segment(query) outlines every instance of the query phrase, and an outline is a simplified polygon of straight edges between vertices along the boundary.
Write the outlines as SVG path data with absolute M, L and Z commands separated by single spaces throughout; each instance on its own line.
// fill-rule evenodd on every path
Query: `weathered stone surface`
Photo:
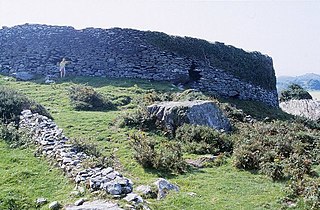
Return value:
M 173 190 L 174 191 L 179 192 L 179 187 L 170 183 L 170 182 L 165 179 L 161 178 L 160 178 L 153 184 L 155 184 L 158 190 L 158 194 L 157 199 L 159 200 L 164 198 L 167 194 L 168 192 Z
M 231 125 L 228 119 L 218 107 L 211 101 L 186 101 L 182 102 L 163 102 L 149 106 L 148 107 L 148 113 L 152 116 L 156 116 L 157 120 L 169 131 L 173 131 L 179 126 L 185 123 L 196 125 L 201 125 L 210 127 L 219 130 L 223 129 L 223 130 L 227 131 L 231 129 Z
M 187 159 L 186 162 L 187 163 L 192 166 L 199 168 L 200 168 L 204 167 L 206 163 L 213 162 L 216 158 L 216 156 L 212 155 L 208 155 L 204 156 L 194 160 L 195 159 Z
M 83 205 L 82 204 L 86 201 L 84 200 L 86 199 L 82 198 L 80 199 L 76 201 L 75 201 L 74 205 L 77 206 Z
M 36 202 L 37 206 L 41 206 L 47 203 L 47 199 L 45 198 L 37 198 Z
M 291 100 L 289 101 L 280 103 L 280 108 L 284 111 L 288 113 L 293 115 L 305 117 L 309 119 L 317 121 L 318 120 L 320 120 L 320 101 L 312 100 Z
M 54 201 L 50 203 L 48 207 L 50 208 L 48 209 L 57 210 L 62 208 L 60 207 L 62 207 L 60 203 L 56 201 Z
M 128 202 L 136 204 L 143 203 L 143 201 L 142 197 L 137 194 L 133 193 L 128 193 L 130 194 L 126 194 L 128 195 L 122 199 L 126 200 Z
M 276 87 L 272 90 L 268 90 L 239 79 L 228 72 L 210 65 L 205 60 L 192 57 L 182 56 L 174 52 L 162 50 L 155 46 L 147 40 L 147 32 L 129 29 L 122 29 L 118 28 L 108 29 L 91 28 L 76 30 L 71 27 L 50 26 L 44 25 L 27 24 L 23 25 L 0 29 L 0 73 L 6 74 L 22 72 L 26 71 L 30 73 L 44 76 L 51 75 L 50 79 L 59 76 L 59 68 L 57 64 L 64 56 L 72 62 L 66 66 L 66 75 L 91 76 L 107 77 L 116 78 L 136 78 L 177 82 L 178 81 L 182 82 L 193 81 L 191 85 L 196 89 L 227 97 L 235 97 L 240 99 L 244 99 L 261 101 L 272 106 L 278 106 L 278 98 Z M 272 59 L 267 56 L 261 56 L 264 62 L 263 68 L 270 73 L 270 83 L 275 79 Z M 189 71 L 193 63 L 196 67 L 200 79 L 195 82 Z
M 113 203 L 100 200 L 96 200 L 96 201 L 89 202 L 85 202 L 83 205 L 79 206 L 66 206 L 65 209 L 68 210 L 124 210 L 118 206 L 118 204 Z

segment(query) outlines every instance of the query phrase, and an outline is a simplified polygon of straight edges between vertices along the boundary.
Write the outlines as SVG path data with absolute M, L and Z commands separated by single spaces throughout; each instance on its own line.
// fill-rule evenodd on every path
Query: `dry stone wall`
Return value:
M 241 80 L 225 71 L 213 67 L 204 61 L 179 55 L 173 52 L 165 51 L 161 50 L 146 40 L 146 32 L 136 30 L 115 28 L 109 29 L 90 28 L 79 30 L 69 27 L 26 24 L 9 28 L 5 27 L 0 30 L 0 73 L 7 74 L 26 71 L 34 74 L 47 75 L 59 75 L 57 63 L 64 57 L 71 61 L 67 68 L 67 75 L 92 76 L 101 77 L 124 78 L 138 78 L 151 80 L 189 83 L 194 88 L 223 96 L 252 100 L 261 101 L 272 106 L 278 106 L 278 96 L 276 90 L 268 90 Z M 273 69 L 271 58 L 269 62 L 267 69 Z M 195 72 L 189 72 L 194 67 L 196 67 Z M 195 82 L 194 78 L 194 74 L 198 74 Z
M 74 145 L 70 144 L 69 140 L 52 120 L 44 116 L 34 113 L 29 110 L 24 110 L 21 114 L 19 128 L 29 132 L 40 153 L 41 154 L 57 164 L 69 177 L 74 179 L 77 184 L 84 183 L 92 190 L 104 190 L 108 193 L 114 195 L 125 195 L 131 193 L 133 189 L 133 184 L 131 180 L 122 176 L 119 172 L 110 167 L 106 168 L 94 167 L 96 168 L 86 168 L 85 163 L 90 157 L 90 156 L 78 150 Z

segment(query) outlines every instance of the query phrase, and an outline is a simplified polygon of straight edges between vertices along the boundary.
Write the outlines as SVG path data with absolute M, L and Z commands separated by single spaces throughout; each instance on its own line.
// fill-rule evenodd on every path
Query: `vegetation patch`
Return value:
M 92 87 L 84 85 L 74 85 L 69 88 L 69 96 L 71 105 L 75 110 L 79 110 L 89 111 L 87 110 L 96 111 L 100 111 L 111 110 L 115 108 L 114 104 L 100 94 L 95 91 Z
M 186 171 L 186 164 L 183 158 L 183 154 L 181 149 L 181 145 L 177 142 L 171 141 L 157 142 L 153 140 L 149 137 L 143 133 L 135 133 L 130 136 L 131 140 L 131 144 L 135 152 L 134 156 L 137 161 L 143 166 L 147 168 L 153 168 L 162 171 L 178 174 Z
M 204 126 L 198 126 L 185 124 L 177 128 L 175 139 L 179 142 L 183 143 L 182 146 L 185 152 L 197 154 L 212 154 L 217 155 L 221 153 L 228 152 L 232 152 L 232 142 L 226 134 L 222 134 L 211 128 Z
M 279 96 L 281 102 L 287 101 L 295 99 L 295 100 L 308 99 L 312 99 L 312 96 L 305 90 L 299 85 L 297 84 L 290 84 L 287 89 L 283 90 L 280 94 L 280 98 Z
M 320 136 L 312 130 L 306 132 L 304 127 L 299 124 L 276 121 L 268 124 L 261 123 L 257 123 L 250 127 L 242 128 L 241 133 L 238 137 L 235 147 L 234 154 L 235 159 L 234 163 L 237 168 L 249 170 L 259 170 L 273 179 L 276 180 L 293 177 L 300 178 L 305 174 L 311 174 L 311 166 L 314 164 L 319 164 L 315 161 L 319 159 L 320 140 Z
M 41 105 L 32 100 L 28 99 L 27 97 L 13 89 L 0 85 L 0 122 L 4 123 L 8 123 L 13 122 L 17 124 L 19 120 L 19 116 L 21 112 L 25 109 L 30 109 L 32 112 L 41 114 L 50 118 L 52 118 L 48 111 Z

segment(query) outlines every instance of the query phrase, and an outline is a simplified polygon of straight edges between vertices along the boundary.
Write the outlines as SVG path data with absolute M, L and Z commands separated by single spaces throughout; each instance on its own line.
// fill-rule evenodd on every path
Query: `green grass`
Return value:
M 69 196 L 74 186 L 74 185 L 68 178 L 64 177 L 61 171 L 56 168 L 49 166 L 48 162 L 42 159 L 35 158 L 31 149 L 11 149 L 2 141 L 0 141 L 0 184 L 1 188 L 0 193 L 0 209 L 35 209 L 35 202 L 37 198 L 42 197 L 46 198 L 50 202 L 57 200 L 60 202 L 66 203 L 76 199 Z
M 268 209 L 278 209 L 282 206 L 279 201 L 283 195 L 281 188 L 279 183 L 272 183 L 263 176 L 257 175 L 252 175 L 251 173 L 237 170 L 229 163 L 223 166 L 205 169 L 177 177 L 171 180 L 180 186 L 182 192 L 175 194 L 171 194 L 164 200 L 154 206 L 164 209 Z M 190 191 L 197 194 L 193 197 L 189 195 Z
M 181 192 L 177 194 L 171 194 L 163 201 L 150 200 L 151 206 L 156 209 L 280 209 L 279 199 L 284 196 L 283 189 L 284 184 L 273 182 L 264 176 L 238 170 L 233 167 L 230 159 L 225 166 L 187 172 L 186 174 L 174 176 L 144 169 L 133 159 L 133 152 L 128 140 L 128 133 L 136 131 L 128 128 L 119 128 L 115 125 L 118 117 L 132 111 L 141 102 L 141 98 L 148 90 L 153 89 L 172 92 L 177 91 L 174 87 L 167 83 L 160 83 L 137 80 L 133 80 L 98 78 L 87 78 L 81 77 L 64 79 L 53 85 L 41 84 L 41 81 L 31 82 L 16 82 L 12 80 L 4 80 L 4 77 L 0 76 L 0 84 L 9 86 L 20 91 L 48 108 L 59 127 L 63 129 L 67 137 L 77 137 L 89 139 L 89 141 L 95 142 L 105 155 L 114 154 L 120 163 L 115 167 L 126 176 L 132 179 L 136 187 L 140 184 L 150 184 L 160 177 L 164 177 L 179 185 Z M 7 197 L 10 191 L 16 192 L 20 197 L 32 201 L 41 196 L 46 197 L 50 200 L 58 200 L 64 202 L 70 201 L 69 194 L 73 185 L 57 170 L 49 167 L 46 161 L 36 159 L 32 154 L 32 150 L 9 150 L 4 143 L 0 143 L 1 153 L 0 170 L 5 169 L 5 173 L 0 172 L 1 183 L 0 199 Z M 76 83 L 93 85 L 97 91 L 111 97 L 122 96 L 128 96 L 133 99 L 130 104 L 108 112 L 95 112 L 73 111 L 70 105 L 67 94 L 67 88 Z M 17 181 L 19 176 L 26 176 L 30 177 L 23 180 L 23 185 Z M 188 191 L 198 194 L 194 197 L 188 196 Z M 18 161 L 14 164 L 10 162 L 11 158 Z M 154 139 L 162 137 L 153 134 Z M 42 188 L 44 179 L 46 182 Z

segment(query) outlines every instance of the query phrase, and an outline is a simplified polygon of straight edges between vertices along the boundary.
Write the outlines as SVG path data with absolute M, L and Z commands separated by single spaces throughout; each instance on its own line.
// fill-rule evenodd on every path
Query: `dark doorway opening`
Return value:
M 195 63 L 196 62 L 192 62 L 192 63 L 189 70 L 188 69 L 189 77 L 189 81 L 192 82 L 197 82 L 201 79 L 202 75 L 201 76 L 201 71 L 197 70 L 196 67 L 197 67 Z

